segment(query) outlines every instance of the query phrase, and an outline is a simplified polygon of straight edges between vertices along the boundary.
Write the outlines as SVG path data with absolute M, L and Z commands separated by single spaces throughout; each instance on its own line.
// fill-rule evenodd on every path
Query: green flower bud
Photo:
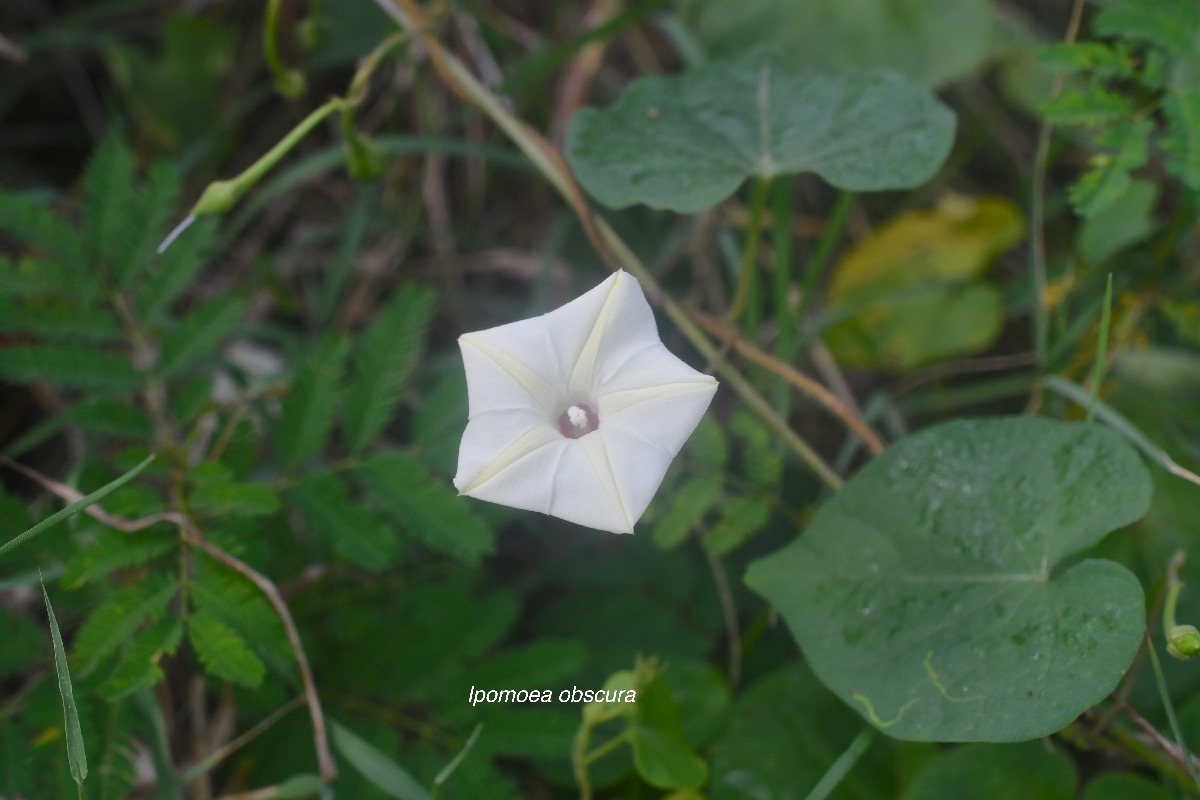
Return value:
M 225 180 L 216 180 L 207 186 L 192 210 L 191 215 L 195 217 L 214 214 L 221 214 L 231 209 L 240 198 L 243 191 L 235 181 Z
M 1182 660 L 1189 660 L 1200 655 L 1200 631 L 1194 625 L 1175 625 L 1167 632 L 1167 650 L 1173 656 Z
M 284 97 L 294 100 L 303 95 L 306 89 L 306 80 L 302 73 L 293 69 L 289 69 L 276 72 L 275 79 L 276 88 Z

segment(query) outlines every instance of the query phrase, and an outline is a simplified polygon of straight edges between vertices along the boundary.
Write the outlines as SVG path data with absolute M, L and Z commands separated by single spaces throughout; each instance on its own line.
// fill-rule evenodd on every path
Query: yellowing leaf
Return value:
M 971 198 L 949 194 L 933 210 L 908 212 L 893 219 L 855 247 L 836 265 L 827 296 L 830 309 L 839 319 L 826 333 L 826 342 L 843 364 L 903 370 L 928 362 L 981 350 L 991 345 L 999 331 L 1003 309 L 998 289 L 981 279 L 991 261 L 1021 240 L 1025 230 L 1020 210 L 1009 200 L 998 197 Z

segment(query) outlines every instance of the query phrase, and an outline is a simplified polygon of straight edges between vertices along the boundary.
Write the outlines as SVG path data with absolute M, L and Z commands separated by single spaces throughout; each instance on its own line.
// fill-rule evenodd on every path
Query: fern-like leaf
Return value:
M 1139 120 L 1118 122 L 1107 128 L 1097 137 L 1097 143 L 1109 151 L 1093 156 L 1090 170 L 1069 190 L 1070 200 L 1077 213 L 1084 217 L 1089 217 L 1109 207 L 1123 196 L 1131 182 L 1130 172 L 1144 165 L 1147 159 L 1148 141 L 1154 125 L 1148 118 Z
M 261 683 L 265 670 L 263 662 L 253 651 L 245 639 L 213 614 L 205 611 L 199 611 L 188 618 L 188 638 L 207 673 L 214 677 L 252 688 Z
M 106 528 L 101 530 L 92 543 L 85 549 L 78 551 L 67 561 L 63 578 L 64 585 L 73 589 L 100 578 L 116 570 L 143 564 L 177 547 L 178 541 L 174 534 L 159 534 L 156 527 L 133 536 Z
M 48 341 L 80 341 L 101 343 L 119 341 L 124 335 L 116 319 L 106 310 L 90 306 L 59 302 L 29 301 L 19 303 L 11 299 L 0 299 L 0 332 L 29 336 Z M 4 279 L 0 276 L 0 286 Z
M 0 349 L 0 376 L 15 384 L 25 384 L 43 381 L 57 388 L 70 389 L 85 389 L 110 392 L 130 392 L 141 386 L 142 378 L 124 355 L 108 351 L 61 345 L 19 345 Z
M 355 469 L 355 474 L 382 510 L 401 525 L 404 531 L 424 541 L 430 548 L 453 556 L 472 566 L 476 566 L 482 557 L 494 551 L 494 542 L 490 530 L 446 484 L 433 480 L 424 467 L 412 458 L 397 452 L 385 452 L 374 456 Z
M 1164 103 L 1164 110 L 1168 124 L 1160 145 L 1168 157 L 1166 161 L 1168 169 L 1192 189 L 1200 189 L 1200 92 L 1190 87 L 1175 87 L 1174 93 L 1167 97 Z
M 132 640 L 100 690 L 105 699 L 111 701 L 125 697 L 139 690 L 150 688 L 164 677 L 159 662 L 163 655 L 174 654 L 182 638 L 184 625 L 177 619 L 169 617 L 159 620 L 137 634 Z
M 96 796 L 101 800 L 118 800 L 130 796 L 137 779 L 136 761 L 138 754 L 136 722 L 131 704 L 120 702 L 107 704 L 99 721 L 101 726 L 97 739 L 99 744 L 96 763 L 93 769 Z
M 182 322 L 165 336 L 162 345 L 159 372 L 163 377 L 173 377 L 197 361 L 211 355 L 237 325 L 245 310 L 246 304 L 242 299 L 219 295 L 211 298 L 190 313 Z
M 289 650 L 283 626 L 274 610 L 258 589 L 240 574 L 206 556 L 197 555 L 193 563 L 193 573 L 189 588 L 189 595 L 197 611 L 210 615 L 221 621 L 246 640 L 254 643 L 264 653 L 277 660 L 286 660 L 289 656 Z
M 717 555 L 727 555 L 767 525 L 770 518 L 770 508 L 760 499 L 749 496 L 740 496 L 722 506 L 720 518 L 704 535 L 704 546 L 711 552 Z
M 395 563 L 400 551 L 399 542 L 394 532 L 368 509 L 350 498 L 346 486 L 337 475 L 323 474 L 305 480 L 288 490 L 286 496 L 288 502 L 300 512 L 309 531 L 346 559 L 373 572 L 382 570 Z
M 128 257 L 123 261 L 114 264 L 115 275 L 121 288 L 127 287 L 140 276 L 154 257 L 157 247 L 161 243 L 167 223 L 176 212 L 175 205 L 181 186 L 181 180 L 177 169 L 171 161 L 155 161 L 150 168 L 146 187 L 137 194 L 134 212 L 127 215 L 137 222 Z
M 653 531 L 654 544 L 663 549 L 670 549 L 682 543 L 688 536 L 697 523 L 701 521 L 713 505 L 721 501 L 722 480 L 718 475 L 705 474 L 688 479 L 669 499 L 667 510 L 656 522 Z
M 87 619 L 76 635 L 73 646 L 73 659 L 77 663 L 79 676 L 86 676 L 98 668 L 148 620 L 152 623 L 161 618 L 177 589 L 176 583 L 165 575 L 151 574 L 142 579 L 139 583 L 119 590 Z
M 434 306 L 434 295 L 431 289 L 410 283 L 396 293 L 365 335 L 355 359 L 355 370 L 346 395 L 344 413 L 347 442 L 353 452 L 360 452 L 383 428 L 391 417 L 398 402 L 405 382 L 418 361 L 420 350 Z
M 287 467 L 292 469 L 315 456 L 325 446 L 331 432 L 345 361 L 350 347 L 347 339 L 330 337 L 322 341 L 311 356 L 301 366 L 291 390 L 284 399 L 277 432 L 278 445 Z
M 85 236 L 94 265 L 100 265 L 112 274 L 116 274 L 118 265 L 123 265 L 131 259 L 137 231 L 146 223 L 137 216 L 135 178 L 134 157 L 119 131 L 115 129 L 105 137 L 93 154 L 83 175 L 85 225 Z
M 18 241 L 39 249 L 52 260 L 69 270 L 75 280 L 91 281 L 92 277 L 83 241 L 76 229 L 64 218 L 36 202 L 29 196 L 0 190 L 0 231 L 8 234 Z

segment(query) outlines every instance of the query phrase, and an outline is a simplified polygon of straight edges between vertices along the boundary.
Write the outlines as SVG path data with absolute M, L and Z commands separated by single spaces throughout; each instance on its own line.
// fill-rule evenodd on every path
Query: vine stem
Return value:
M 413 0 L 375 0 L 376 4 L 406 30 L 421 37 L 436 71 L 452 91 L 481 108 L 513 141 L 571 206 L 596 250 L 613 269 L 626 269 L 635 276 L 672 322 L 704 358 L 716 364 L 716 371 L 777 436 L 795 452 L 826 485 L 835 490 L 843 486 L 843 480 L 787 423 L 737 369 L 718 355 L 718 350 L 682 308 L 663 291 L 646 267 L 614 230 L 601 218 L 593 216 L 580 188 L 559 152 L 539 133 L 518 119 L 456 58 L 444 50 L 435 36 L 424 12 Z

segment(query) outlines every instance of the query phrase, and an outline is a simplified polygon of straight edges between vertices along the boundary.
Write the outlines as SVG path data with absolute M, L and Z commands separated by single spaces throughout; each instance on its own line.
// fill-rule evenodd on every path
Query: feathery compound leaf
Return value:
M 198 610 L 214 616 L 272 658 L 287 660 L 290 654 L 282 624 L 274 610 L 261 593 L 247 578 L 209 557 L 197 555 L 193 561 L 194 569 L 189 588 L 189 595 Z
M 79 716 L 74 700 L 72 684 L 60 631 L 48 595 L 43 582 L 42 588 L 51 631 L 55 665 L 58 678 L 59 691 L 63 702 L 67 752 L 72 778 L 81 786 L 88 773 L 85 750 Z
M 141 386 L 142 378 L 123 354 L 108 351 L 61 345 L 19 345 L 0 349 L 0 376 L 14 384 L 25 384 L 44 381 L 56 388 L 120 392 L 131 392 Z
M 159 525 L 135 535 L 129 535 L 110 529 L 102 529 L 88 548 L 77 552 L 67 561 L 62 581 L 67 588 L 74 589 L 117 570 L 142 564 L 177 547 L 178 541 L 174 531 L 165 535 L 157 532 Z
M 86 221 L 85 234 L 90 253 L 95 261 L 114 272 L 115 266 L 129 261 L 139 231 L 146 222 L 139 218 L 134 207 L 135 195 L 135 180 L 134 157 L 119 131 L 114 129 L 100 144 L 93 154 L 83 176 Z
M 164 677 L 158 662 L 164 654 L 173 654 L 182 638 L 184 625 L 177 619 L 167 616 L 138 633 L 101 689 L 104 698 L 111 701 L 124 697 L 138 690 L 150 688 Z
M 177 589 L 176 583 L 165 575 L 149 574 L 137 584 L 118 590 L 109 600 L 92 614 L 80 629 L 73 643 L 73 655 L 80 676 L 86 676 L 94 671 L 125 642 L 130 639 L 148 618 L 152 623 L 161 618 Z
M 188 637 L 206 671 L 212 676 L 252 688 L 260 684 L 266 669 L 264 664 L 252 650 L 244 638 L 210 612 L 198 611 L 188 618 Z
M 393 564 L 399 555 L 399 542 L 394 532 L 362 504 L 351 499 L 343 481 L 335 475 L 323 474 L 304 480 L 287 491 L 286 498 L 301 514 L 309 531 L 323 541 L 341 556 L 371 571 L 379 571 Z
M 352 452 L 360 452 L 388 422 L 400 397 L 402 387 L 418 360 L 420 349 L 434 306 L 434 292 L 426 287 L 409 284 L 396 293 L 365 336 L 355 359 L 355 372 L 347 391 L 344 411 L 346 436 Z
M 1190 87 L 1176 87 L 1173 93 L 1164 100 L 1164 109 L 1168 123 L 1160 145 L 1168 157 L 1166 162 L 1169 170 L 1193 189 L 1200 188 L 1200 92 Z
M 244 300 L 217 294 L 195 309 L 177 326 L 169 331 L 164 338 L 158 372 L 164 377 L 171 377 L 216 351 L 222 340 L 228 336 L 238 324 L 247 305 Z
M 493 537 L 486 524 L 472 513 L 451 488 L 440 482 L 433 480 L 424 467 L 406 455 L 392 451 L 373 456 L 353 471 L 382 510 L 402 525 L 405 531 L 425 542 L 430 548 L 453 556 L 472 566 L 477 565 L 480 558 L 494 551 Z
M 1077 213 L 1084 217 L 1089 217 L 1107 208 L 1123 196 L 1131 183 L 1130 171 L 1138 168 L 1145 164 L 1147 157 L 1148 140 L 1154 124 L 1146 118 L 1133 121 L 1118 122 L 1105 129 L 1097 138 L 1097 144 L 1112 151 L 1092 156 L 1091 168 L 1069 191 L 1070 200 Z
M 324 339 L 301 367 L 291 390 L 283 400 L 282 411 L 276 432 L 280 451 L 288 468 L 293 468 L 316 455 L 326 443 L 331 431 L 344 364 L 349 350 L 349 342 L 341 337 Z
M 147 186 L 136 194 L 134 207 L 127 216 L 137 223 L 136 232 L 127 258 L 112 265 L 118 281 L 122 287 L 129 286 L 143 271 L 154 256 L 158 244 L 162 241 L 164 228 L 175 211 L 175 203 L 179 193 L 181 181 L 175 165 L 169 161 L 156 161 L 150 168 Z
M 0 299 L 0 332 L 30 335 L 42 340 L 80 340 L 90 342 L 109 342 L 121 340 L 124 335 L 115 317 L 106 310 L 90 306 L 64 303 L 57 300 L 50 302 L 28 302 L 18 303 L 10 299 Z M 0 286 L 4 283 L 5 277 L 0 274 Z
M 111 703 L 106 706 L 102 723 L 103 735 L 93 772 L 94 780 L 98 783 L 96 789 L 98 800 L 121 800 L 130 796 L 137 779 L 136 759 L 139 751 L 136 739 L 136 728 L 132 705 L 128 703 Z
M 70 269 L 76 280 L 91 281 L 91 273 L 82 240 L 74 227 L 66 220 L 27 196 L 0 190 L 0 232 L 8 233 L 19 241 L 42 250 L 53 260 Z

